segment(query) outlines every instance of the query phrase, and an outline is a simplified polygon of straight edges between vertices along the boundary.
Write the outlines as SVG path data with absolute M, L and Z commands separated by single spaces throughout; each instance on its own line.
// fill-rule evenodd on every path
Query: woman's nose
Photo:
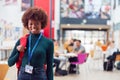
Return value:
M 38 26 L 35 24 L 33 24 L 32 27 L 34 27 L 34 28 Z

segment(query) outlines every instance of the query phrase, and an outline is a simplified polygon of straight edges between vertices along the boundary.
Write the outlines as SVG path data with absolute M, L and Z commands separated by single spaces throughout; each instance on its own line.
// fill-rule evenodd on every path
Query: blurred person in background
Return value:
M 107 49 L 106 56 L 105 56 L 108 60 L 111 59 L 114 61 L 115 61 L 116 53 L 118 50 L 119 49 L 115 46 L 115 42 L 114 41 L 110 41 L 109 44 L 108 48 Z
M 62 69 L 65 64 L 66 64 L 67 58 L 63 56 L 61 56 L 65 54 L 64 49 L 65 48 L 61 48 L 59 45 L 57 40 L 53 39 L 54 45 L 54 59 L 60 60 L 60 64 L 59 68 Z
M 64 49 L 68 50 L 67 51 L 67 53 L 69 53 L 73 52 L 74 48 L 76 44 L 75 43 L 76 39 L 72 39 L 68 40 L 68 42 L 64 44 Z
M 79 55 L 77 54 L 82 54 L 86 52 L 85 49 L 85 47 L 81 45 L 81 40 L 76 40 L 75 42 L 75 46 L 73 52 L 73 53 Z M 70 63 L 72 62 L 77 62 L 78 60 L 79 59 L 75 56 L 76 57 L 70 57 L 69 60 L 70 64 L 69 67 L 69 73 L 76 73 L 76 69 L 75 71 L 76 65 Z

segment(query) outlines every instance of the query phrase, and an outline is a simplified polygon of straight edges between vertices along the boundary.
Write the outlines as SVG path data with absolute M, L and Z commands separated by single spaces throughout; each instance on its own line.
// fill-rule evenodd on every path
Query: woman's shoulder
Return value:
M 52 39 L 47 38 L 43 36 L 43 41 L 47 43 L 53 43 Z
M 19 45 L 20 43 L 20 39 L 16 40 L 16 45 Z

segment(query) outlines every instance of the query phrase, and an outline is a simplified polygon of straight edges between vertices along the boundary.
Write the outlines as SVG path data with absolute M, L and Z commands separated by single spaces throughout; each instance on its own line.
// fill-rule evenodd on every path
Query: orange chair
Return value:
M 102 50 L 102 51 L 106 51 L 107 49 L 107 45 L 103 45 L 101 46 Z
M 120 54 L 117 54 L 116 57 L 115 61 L 120 61 Z
M 0 64 L 0 80 L 4 80 L 5 77 L 9 67 L 8 66 L 7 64 Z

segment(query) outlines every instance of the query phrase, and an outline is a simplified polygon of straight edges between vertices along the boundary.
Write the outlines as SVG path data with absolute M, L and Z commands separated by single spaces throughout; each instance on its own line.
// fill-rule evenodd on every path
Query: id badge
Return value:
M 25 67 L 25 72 L 31 74 L 32 74 L 33 70 L 33 66 L 27 65 Z

